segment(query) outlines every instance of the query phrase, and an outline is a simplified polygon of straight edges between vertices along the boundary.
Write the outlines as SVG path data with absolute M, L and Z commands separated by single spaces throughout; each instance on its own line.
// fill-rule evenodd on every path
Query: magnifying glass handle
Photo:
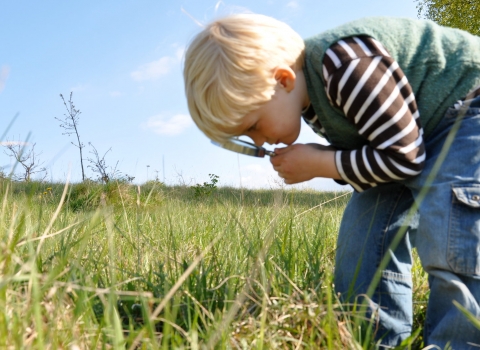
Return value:
M 275 152 L 271 151 L 265 150 L 265 154 L 271 157 L 274 157 L 276 155 Z
M 219 143 L 212 140 L 210 141 L 215 145 L 224 148 L 228 150 L 243 154 L 262 158 L 266 155 L 272 157 L 276 155 L 275 152 L 270 151 L 260 146 L 256 146 L 255 144 L 245 141 L 234 138 L 228 140 L 223 143 Z

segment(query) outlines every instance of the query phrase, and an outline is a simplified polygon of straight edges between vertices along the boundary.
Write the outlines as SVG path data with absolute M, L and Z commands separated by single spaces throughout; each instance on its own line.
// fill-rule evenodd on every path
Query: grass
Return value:
M 183 186 L 168 187 L 153 181 L 140 186 L 117 183 L 102 185 L 87 182 L 73 185 L 12 182 L 6 179 L 0 182 L 0 348 L 77 349 L 356 349 L 376 348 L 372 336 L 375 328 L 366 319 L 357 330 L 352 328 L 359 316 L 350 306 L 339 303 L 332 286 L 336 235 L 349 194 L 290 190 L 260 190 L 252 191 L 224 188 L 200 196 L 191 188 Z M 427 289 L 426 277 L 416 259 L 414 269 L 415 301 L 415 329 L 422 329 Z M 420 348 L 423 340 L 418 335 L 407 347 Z

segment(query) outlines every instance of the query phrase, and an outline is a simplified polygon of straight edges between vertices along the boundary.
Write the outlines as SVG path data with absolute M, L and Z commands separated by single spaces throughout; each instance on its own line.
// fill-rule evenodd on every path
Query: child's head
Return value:
M 304 46 L 302 38 L 285 23 L 266 16 L 255 14 L 236 14 L 214 21 L 205 27 L 194 39 L 188 47 L 185 58 L 184 77 L 186 94 L 190 113 L 197 126 L 210 138 L 217 141 L 222 141 L 234 135 L 229 131 L 240 125 L 244 116 L 271 99 L 274 93 L 277 82 L 273 74 L 275 68 L 286 64 L 296 70 L 301 69 Z

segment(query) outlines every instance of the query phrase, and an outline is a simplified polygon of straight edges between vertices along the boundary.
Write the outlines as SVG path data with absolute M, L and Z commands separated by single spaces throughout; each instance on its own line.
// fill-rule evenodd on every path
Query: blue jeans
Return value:
M 377 331 L 376 337 L 383 346 L 396 346 L 412 332 L 412 282 L 411 273 L 412 261 L 411 248 L 415 246 L 424 269 L 428 274 L 430 293 L 426 316 L 424 337 L 426 345 L 434 344 L 444 348 L 448 343 L 455 349 L 470 349 L 469 343 L 480 344 L 480 332 L 452 302 L 456 301 L 476 317 L 480 317 L 480 107 L 470 107 L 454 128 L 455 122 L 458 118 L 458 111 L 451 107 L 429 138 L 425 141 L 427 158 L 425 168 L 420 175 L 406 181 L 381 185 L 361 193 L 354 193 L 344 213 L 338 239 L 335 276 L 335 288 L 347 302 L 357 301 L 365 295 L 383 258 L 387 256 L 385 268 L 379 270 L 379 280 L 367 302 L 369 313 L 377 323 L 374 327 Z M 433 177 L 435 163 L 442 155 L 442 147 L 450 131 L 459 125 L 459 129 L 437 174 Z M 393 250 L 390 246 L 395 237 L 399 242 Z

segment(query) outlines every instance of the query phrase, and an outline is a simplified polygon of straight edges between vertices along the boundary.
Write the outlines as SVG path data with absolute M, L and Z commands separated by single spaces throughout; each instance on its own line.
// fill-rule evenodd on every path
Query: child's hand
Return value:
M 276 156 L 269 158 L 274 168 L 283 179 L 286 184 L 293 184 L 307 181 L 316 177 L 323 177 L 341 179 L 336 169 L 334 155 L 335 157 L 335 148 L 329 146 L 325 146 L 317 144 L 295 144 L 287 147 L 274 149 Z

